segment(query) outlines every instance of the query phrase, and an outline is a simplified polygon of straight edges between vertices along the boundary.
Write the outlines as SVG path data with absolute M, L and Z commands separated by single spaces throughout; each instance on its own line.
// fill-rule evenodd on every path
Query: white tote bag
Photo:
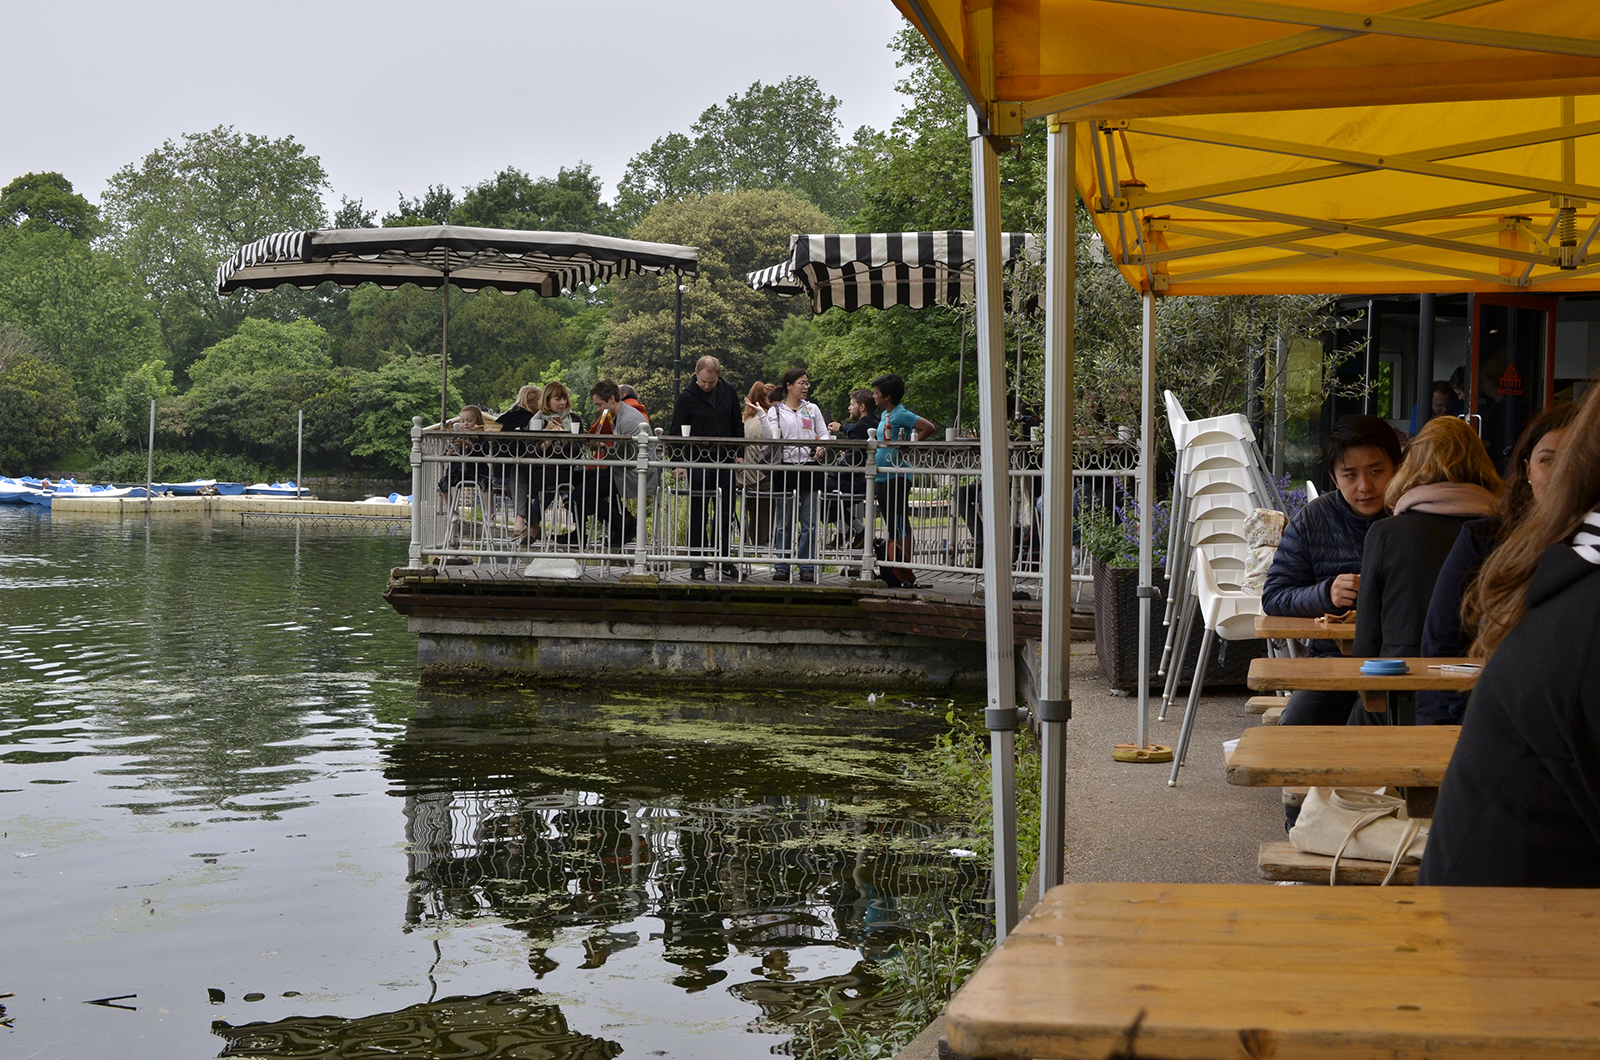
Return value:
M 1405 806 L 1403 799 L 1356 788 L 1312 787 L 1306 796 L 1295 826 L 1289 833 L 1290 842 L 1299 850 L 1334 857 L 1329 884 L 1336 883 L 1339 860 L 1344 857 L 1390 863 L 1390 868 L 1382 884 L 1389 884 L 1401 863 L 1419 863 L 1424 854 L 1429 822 L 1422 819 L 1399 820 L 1398 816 Z

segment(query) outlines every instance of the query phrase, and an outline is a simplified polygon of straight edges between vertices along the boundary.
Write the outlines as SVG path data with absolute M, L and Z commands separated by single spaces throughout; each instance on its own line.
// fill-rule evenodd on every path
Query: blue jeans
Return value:
M 777 550 L 782 554 L 789 554 L 789 546 L 796 522 L 800 524 L 794 555 L 800 559 L 814 559 L 816 551 L 817 499 L 822 480 L 822 473 L 808 469 L 813 465 L 801 465 L 792 470 L 786 470 L 776 475 L 775 490 L 779 492 L 776 503 Z M 789 574 L 789 565 L 776 563 L 773 570 L 780 574 Z M 802 573 L 814 573 L 814 564 L 804 564 L 799 566 Z

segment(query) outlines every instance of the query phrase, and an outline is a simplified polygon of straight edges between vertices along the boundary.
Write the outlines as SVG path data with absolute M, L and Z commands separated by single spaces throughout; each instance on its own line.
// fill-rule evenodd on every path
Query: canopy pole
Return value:
M 976 112 L 969 111 L 975 240 L 975 328 L 980 396 L 981 509 L 983 513 L 985 632 L 987 675 L 986 725 L 990 731 L 991 768 L 994 832 L 994 880 L 996 941 L 1002 941 L 1016 924 L 1018 895 L 1015 805 L 1015 731 L 1017 727 L 1013 631 L 1012 544 L 1008 518 L 1010 478 L 1009 437 L 1005 413 L 1006 367 L 1001 281 L 999 176 L 996 150 L 981 130 Z
M 1285 449 L 1288 412 L 1288 373 L 1289 339 L 1281 335 L 1276 338 L 1276 351 L 1274 386 L 1274 411 L 1272 473 L 1275 480 L 1281 479 L 1286 471 Z M 1432 295 L 1424 295 L 1423 299 L 1430 299 Z
M 1151 610 L 1154 594 L 1153 577 L 1152 520 L 1154 512 L 1154 449 L 1155 303 L 1153 290 L 1143 292 L 1142 341 L 1140 468 L 1137 480 L 1139 515 L 1138 527 L 1139 581 L 1137 592 L 1139 605 L 1137 719 L 1137 742 L 1140 751 L 1150 747 L 1148 735 L 1148 712 L 1150 693 Z M 1180 529 L 1180 534 L 1185 540 L 1188 536 Z
M 1037 704 L 1041 747 L 1041 775 L 1039 893 L 1064 881 L 1065 785 L 1066 724 L 1071 716 L 1069 668 L 1072 507 L 1075 292 L 1075 219 L 1072 124 L 1050 121 L 1048 139 L 1046 262 L 1046 339 L 1043 492 L 1044 514 L 1042 561 L 1040 698 Z
M 1419 430 L 1432 416 L 1432 387 L 1435 369 L 1435 332 L 1437 312 L 1437 295 L 1429 293 L 1420 294 L 1418 306 L 1418 341 L 1416 378 L 1417 425 Z
M 443 300 L 443 325 L 441 341 L 442 357 L 441 408 L 440 426 L 442 430 L 448 421 L 448 334 L 450 298 L 449 293 L 449 279 L 450 275 L 448 249 L 445 253 Z

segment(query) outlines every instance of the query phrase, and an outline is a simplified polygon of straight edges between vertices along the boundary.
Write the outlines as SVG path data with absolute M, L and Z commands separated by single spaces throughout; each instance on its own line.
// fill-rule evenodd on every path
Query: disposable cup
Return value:
M 578 422 L 575 421 L 569 422 L 568 427 L 571 434 L 580 434 L 581 426 Z
M 955 428 L 951 427 L 945 429 L 945 440 L 948 442 L 953 442 L 957 440 L 957 432 Z
M 683 437 L 690 437 L 691 426 L 687 424 L 680 426 L 680 432 Z

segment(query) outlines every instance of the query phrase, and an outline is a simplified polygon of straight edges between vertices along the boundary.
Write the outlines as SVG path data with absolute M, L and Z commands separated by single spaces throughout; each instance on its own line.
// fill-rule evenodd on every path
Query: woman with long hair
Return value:
M 537 491 L 530 491 L 530 477 L 538 473 L 528 465 L 516 465 L 511 470 L 514 524 L 514 535 L 519 539 L 531 540 L 538 538 L 541 502 Z M 530 431 L 532 419 L 539 413 L 542 393 L 539 387 L 529 384 L 521 386 L 512 407 L 499 417 L 502 432 Z M 524 445 L 509 444 L 500 446 L 503 455 L 514 456 L 532 455 L 532 451 Z M 533 507 L 529 509 L 530 499 Z
M 1477 629 L 1472 655 L 1485 660 L 1440 795 L 1418 883 L 1600 888 L 1600 511 L 1600 388 L 1593 389 L 1569 427 L 1540 502 L 1487 560 L 1468 598 L 1465 617 Z
M 798 538 L 795 542 L 794 556 L 803 560 L 813 559 L 816 548 L 817 499 L 825 475 L 817 469 L 820 450 L 816 445 L 799 444 L 781 446 L 780 459 L 785 468 L 774 487 L 778 495 L 777 530 L 779 550 L 787 555 L 791 538 L 798 523 Z M 765 413 L 768 437 L 803 443 L 832 438 L 821 409 L 808 399 L 810 380 L 807 370 L 797 367 L 787 371 L 773 394 L 777 399 Z M 798 565 L 795 569 L 782 563 L 774 565 L 772 580 L 814 582 L 816 575 L 815 564 Z
M 1470 629 L 1462 626 L 1461 613 L 1466 595 L 1485 559 L 1531 512 L 1542 496 L 1568 428 L 1579 411 L 1577 404 L 1564 402 L 1535 417 L 1524 429 L 1509 459 L 1505 484 L 1495 515 L 1465 523 L 1440 570 L 1423 629 L 1421 652 L 1424 657 L 1455 657 L 1464 655 L 1473 637 Z M 1417 692 L 1417 724 L 1460 724 L 1467 700 L 1466 694 L 1450 692 Z
M 746 539 L 752 545 L 765 546 L 770 538 L 772 516 L 771 472 L 757 467 L 738 470 L 737 480 L 742 493 L 741 507 Z M 758 380 L 751 387 L 746 397 L 742 415 L 745 439 L 763 439 L 768 437 L 766 416 L 772 405 L 771 396 L 774 386 Z M 742 460 L 749 464 L 761 465 L 771 462 L 770 446 L 745 445 Z
M 1422 630 L 1440 568 L 1466 520 L 1486 517 L 1494 511 L 1501 481 L 1480 439 L 1463 420 L 1441 416 L 1428 422 L 1413 440 L 1401 464 L 1385 490 L 1385 503 L 1395 514 L 1374 524 L 1364 541 L 1353 653 L 1357 656 L 1417 656 L 1420 652 Z M 1366 720 L 1364 710 L 1354 720 Z

